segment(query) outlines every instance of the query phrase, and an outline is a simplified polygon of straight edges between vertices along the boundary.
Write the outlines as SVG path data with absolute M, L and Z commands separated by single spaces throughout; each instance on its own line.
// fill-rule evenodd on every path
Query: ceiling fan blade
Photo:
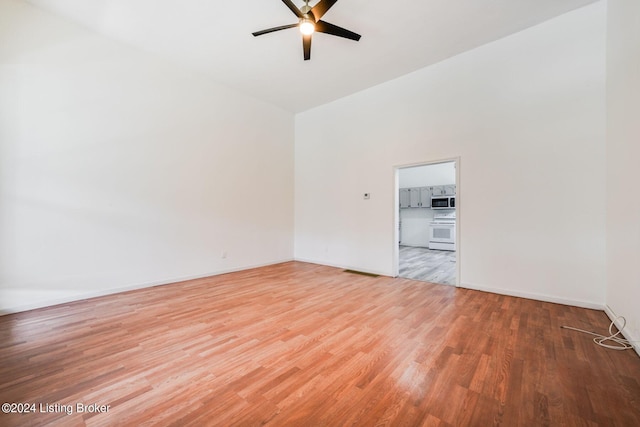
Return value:
M 315 24 L 315 31 L 316 31 L 357 41 L 362 37 L 358 34 L 343 28 L 327 22 L 320 20 Z
M 316 21 L 321 19 L 324 14 L 338 1 L 336 0 L 322 0 L 314 6 L 311 10 L 311 11 L 316 19 Z
M 291 0 L 282 0 L 285 5 L 299 18 L 303 18 L 303 14 L 295 5 Z
M 300 24 L 288 24 L 290 25 L 285 25 L 271 28 L 259 31 L 252 33 L 255 37 L 265 34 L 290 28 L 296 27 Z
M 311 35 L 303 35 L 303 42 L 304 60 L 308 60 L 310 59 L 311 45 Z

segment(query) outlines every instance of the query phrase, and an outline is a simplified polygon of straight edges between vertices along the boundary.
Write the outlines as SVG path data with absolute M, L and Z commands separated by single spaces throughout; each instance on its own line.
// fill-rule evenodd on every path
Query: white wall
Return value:
M 399 237 L 400 245 L 418 247 L 428 247 L 429 239 L 429 225 L 433 218 L 433 211 L 428 208 L 406 208 L 400 210 L 400 233 Z
M 607 203 L 607 287 L 606 300 L 609 314 L 622 315 L 629 321 L 625 333 L 630 339 L 640 341 L 640 271 L 637 264 L 640 259 L 640 199 L 638 195 L 640 147 L 640 56 L 640 3 L 636 0 L 608 0 L 607 80 Z M 640 343 L 636 342 L 636 349 L 640 355 Z
M 211 83 L 206 79 L 78 27 L 19 1 L 1 0 L 0 11 L 0 313 L 129 288 L 289 260 L 293 258 L 293 114 Z
M 629 318 L 638 338 L 638 271 L 632 267 L 640 252 L 639 207 L 629 196 L 639 175 L 631 161 L 638 157 L 638 130 L 628 116 L 638 109 L 638 4 L 633 0 L 609 0 L 607 172 L 605 166 L 604 124 L 605 2 L 595 4 L 388 83 L 299 115 L 296 119 L 295 255 L 297 259 L 393 274 L 394 166 L 461 156 L 462 285 L 595 307 L 605 302 L 616 312 Z M 293 118 L 289 113 L 219 86 L 199 76 L 99 36 L 19 2 L 0 0 L 0 312 L 134 287 L 272 263 L 292 258 Z M 605 210 L 599 200 L 606 190 L 609 200 L 628 205 L 607 211 L 607 250 L 605 275 Z M 498 208 L 487 199 L 498 192 L 509 202 Z M 551 196 L 558 203 L 550 210 L 544 202 Z M 364 192 L 373 194 L 370 200 L 361 199 Z
M 422 70 L 296 116 L 295 258 L 387 274 L 393 274 L 394 223 L 394 166 L 460 156 L 460 201 L 458 211 L 461 240 L 461 285 L 585 306 L 602 307 L 605 299 L 605 209 L 600 200 L 605 191 L 605 3 L 596 3 Z M 363 192 L 371 192 L 371 200 L 362 200 Z

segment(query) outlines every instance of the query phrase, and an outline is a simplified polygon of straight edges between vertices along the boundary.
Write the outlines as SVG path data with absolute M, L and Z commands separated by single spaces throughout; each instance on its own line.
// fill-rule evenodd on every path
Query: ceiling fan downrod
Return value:
M 309 10 L 310 12 L 312 8 L 309 5 L 309 0 L 305 0 L 305 5 L 300 8 L 301 12 L 304 14 L 308 14 Z

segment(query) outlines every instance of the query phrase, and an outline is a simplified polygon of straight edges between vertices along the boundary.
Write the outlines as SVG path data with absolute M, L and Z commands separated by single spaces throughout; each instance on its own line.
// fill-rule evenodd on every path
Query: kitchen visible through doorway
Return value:
M 398 275 L 403 278 L 456 286 L 458 282 L 457 253 L 457 212 L 459 204 L 457 186 L 456 160 L 437 163 L 398 168 Z

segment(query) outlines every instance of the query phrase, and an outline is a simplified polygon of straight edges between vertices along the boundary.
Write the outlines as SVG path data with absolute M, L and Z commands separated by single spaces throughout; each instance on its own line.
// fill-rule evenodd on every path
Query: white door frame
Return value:
M 412 167 L 426 166 L 444 163 L 454 162 L 455 168 L 456 184 L 456 279 L 455 286 L 460 286 L 460 278 L 461 266 L 460 262 L 462 246 L 461 245 L 461 231 L 462 205 L 459 195 L 461 194 L 460 165 L 460 157 L 449 158 L 422 162 L 407 164 L 397 165 L 393 167 L 394 192 L 393 217 L 393 241 L 394 245 L 393 250 L 393 269 L 394 277 L 399 277 L 399 229 L 400 219 L 399 196 L 399 170 Z

